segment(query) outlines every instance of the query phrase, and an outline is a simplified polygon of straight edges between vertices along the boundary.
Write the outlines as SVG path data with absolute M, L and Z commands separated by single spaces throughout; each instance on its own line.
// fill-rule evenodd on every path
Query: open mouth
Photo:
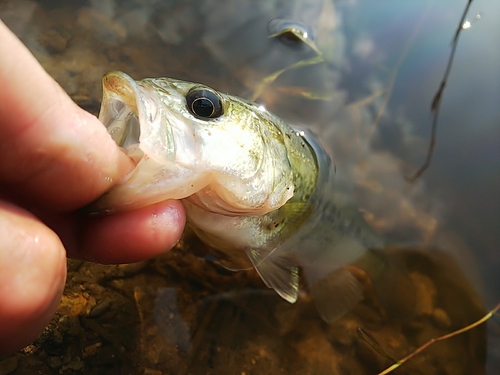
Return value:
M 116 114 L 116 118 L 108 115 L 106 119 L 108 123 L 103 122 L 108 129 L 108 131 L 117 144 L 125 149 L 131 145 L 139 143 L 140 129 L 139 119 L 138 119 L 137 114 L 122 101 L 118 99 L 114 99 L 108 104 L 111 108 L 111 112 Z
M 99 118 L 107 128 L 109 133 L 118 146 L 122 147 L 125 153 L 137 163 L 141 160 L 144 154 L 140 147 L 140 141 L 141 129 L 136 107 L 131 107 L 119 98 L 115 97 L 103 103 L 103 107 L 100 114 Z
M 155 89 L 150 83 L 142 81 L 137 82 L 123 72 L 110 72 L 103 77 L 103 99 L 99 119 L 106 127 L 115 142 L 126 150 L 127 154 L 138 161 L 142 158 L 144 154 L 162 164 L 173 162 L 175 158 L 175 148 L 170 121 L 168 117 L 169 111 L 159 97 Z
M 191 130 L 185 126 L 182 117 L 172 114 L 168 105 L 163 102 L 157 90 L 148 80 L 135 81 L 123 72 L 110 72 L 103 77 L 103 96 L 99 119 L 106 127 L 113 140 L 136 162 L 136 167 L 105 194 L 88 207 L 88 212 L 96 214 L 105 214 L 139 208 L 169 199 L 183 199 L 197 192 L 207 184 L 200 175 L 181 163 L 192 156 L 188 153 L 176 153 L 176 145 L 173 138 L 174 131 L 184 146 L 188 144 L 184 141 Z M 192 150 L 183 146 L 182 151 Z

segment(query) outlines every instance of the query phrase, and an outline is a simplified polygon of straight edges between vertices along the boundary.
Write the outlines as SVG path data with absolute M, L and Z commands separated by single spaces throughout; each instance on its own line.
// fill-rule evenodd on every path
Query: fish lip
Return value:
M 139 133 L 135 148 L 140 150 L 146 155 L 161 163 L 174 162 L 176 151 L 172 130 L 168 123 L 168 119 L 165 115 L 163 105 L 155 96 L 156 89 L 146 82 L 137 82 L 125 73 L 117 71 L 111 71 L 104 76 L 102 80 L 103 96 L 99 119 L 108 129 L 108 131 L 118 146 L 126 146 L 127 138 L 126 134 L 131 126 L 130 117 L 134 117 L 138 120 Z

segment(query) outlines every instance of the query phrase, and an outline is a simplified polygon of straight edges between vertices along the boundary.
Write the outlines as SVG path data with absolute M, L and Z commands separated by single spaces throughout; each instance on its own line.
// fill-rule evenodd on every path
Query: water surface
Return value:
M 288 305 L 263 288 L 253 272 L 234 275 L 190 254 L 203 252 L 203 246 L 189 236 L 176 252 L 127 272 L 79 263 L 71 264 L 68 293 L 84 289 L 88 294 L 75 301 L 70 293 L 54 324 L 68 321 L 93 332 L 80 341 L 80 353 L 45 348 L 33 368 L 99 374 L 115 364 L 111 358 L 119 357 L 122 371 L 159 371 L 175 373 L 315 373 L 376 373 L 391 364 L 355 333 L 357 327 L 365 327 L 398 359 L 428 339 L 470 323 L 500 301 L 500 105 L 500 23 L 500 2 L 474 0 L 467 17 L 472 26 L 461 33 L 455 59 L 442 99 L 435 152 L 430 168 L 412 184 L 406 180 L 425 160 L 432 123 L 431 104 L 443 76 L 451 49 L 451 42 L 467 1 L 376 1 L 204 1 L 116 0 L 75 2 L 0 0 L 0 18 L 22 39 L 45 68 L 79 105 L 96 114 L 100 105 L 100 77 L 110 69 L 122 70 L 135 78 L 167 76 L 206 83 L 219 90 L 257 100 L 289 122 L 313 128 L 330 148 L 338 169 L 339 187 L 352 196 L 373 228 L 406 250 L 392 255 L 405 274 L 402 283 L 409 280 L 422 292 L 420 311 L 405 309 L 405 292 L 388 291 L 401 300 L 395 310 L 408 312 L 407 319 L 383 322 L 373 313 L 374 305 L 359 305 L 352 315 L 328 328 L 318 319 L 306 295 L 297 305 Z M 427 373 L 482 373 L 483 355 L 487 355 L 486 372 L 493 375 L 500 364 L 499 321 L 488 323 L 488 342 L 480 332 L 448 343 L 408 365 L 409 374 L 425 366 Z M 289 36 L 270 38 L 276 19 L 289 20 L 308 32 L 309 46 Z M 95 313 L 98 325 L 89 317 L 93 308 L 108 299 L 102 315 Z M 67 310 L 69 301 L 82 307 L 77 313 Z M 451 323 L 435 318 L 444 309 Z M 109 362 L 103 361 L 102 352 L 109 354 Z M 127 332 L 127 320 L 136 330 Z M 80 366 L 75 358 L 87 360 Z

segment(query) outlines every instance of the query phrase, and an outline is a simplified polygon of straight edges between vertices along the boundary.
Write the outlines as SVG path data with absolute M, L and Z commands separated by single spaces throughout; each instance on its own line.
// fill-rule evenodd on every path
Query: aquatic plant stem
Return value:
M 397 362 L 382 372 L 378 373 L 378 375 L 384 375 L 388 374 L 399 367 L 406 362 L 425 350 L 430 346 L 437 342 L 443 341 L 468 331 L 480 325 L 485 322 L 493 316 L 500 308 L 500 302 L 498 305 L 482 318 L 471 324 L 458 330 L 452 332 L 448 334 L 430 340 L 426 343 L 418 348 L 407 356 Z
M 431 132 L 431 137 L 425 162 L 410 176 L 405 178 L 409 182 L 413 182 L 417 179 L 430 167 L 432 160 L 436 143 L 436 136 L 439 116 L 439 112 L 441 105 L 441 101 L 451 69 L 454 59 L 460 33 L 463 29 L 463 25 L 469 9 L 473 0 L 468 0 L 467 4 L 461 18 L 452 41 L 452 47 L 443 78 L 435 95 L 432 101 L 431 108 L 431 113 L 433 113 L 433 118 Z

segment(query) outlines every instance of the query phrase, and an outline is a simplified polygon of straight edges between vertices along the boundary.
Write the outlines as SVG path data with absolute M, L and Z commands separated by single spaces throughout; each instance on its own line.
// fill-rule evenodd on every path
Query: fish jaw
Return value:
M 103 78 L 103 99 L 99 119 L 106 127 L 113 140 L 137 163 L 136 167 L 117 185 L 90 206 L 90 212 L 106 214 L 138 208 L 169 199 L 181 199 L 191 195 L 208 184 L 208 174 L 191 168 L 196 158 L 196 145 L 189 124 L 167 108 L 150 84 L 143 81 L 137 82 L 123 72 L 109 72 Z

